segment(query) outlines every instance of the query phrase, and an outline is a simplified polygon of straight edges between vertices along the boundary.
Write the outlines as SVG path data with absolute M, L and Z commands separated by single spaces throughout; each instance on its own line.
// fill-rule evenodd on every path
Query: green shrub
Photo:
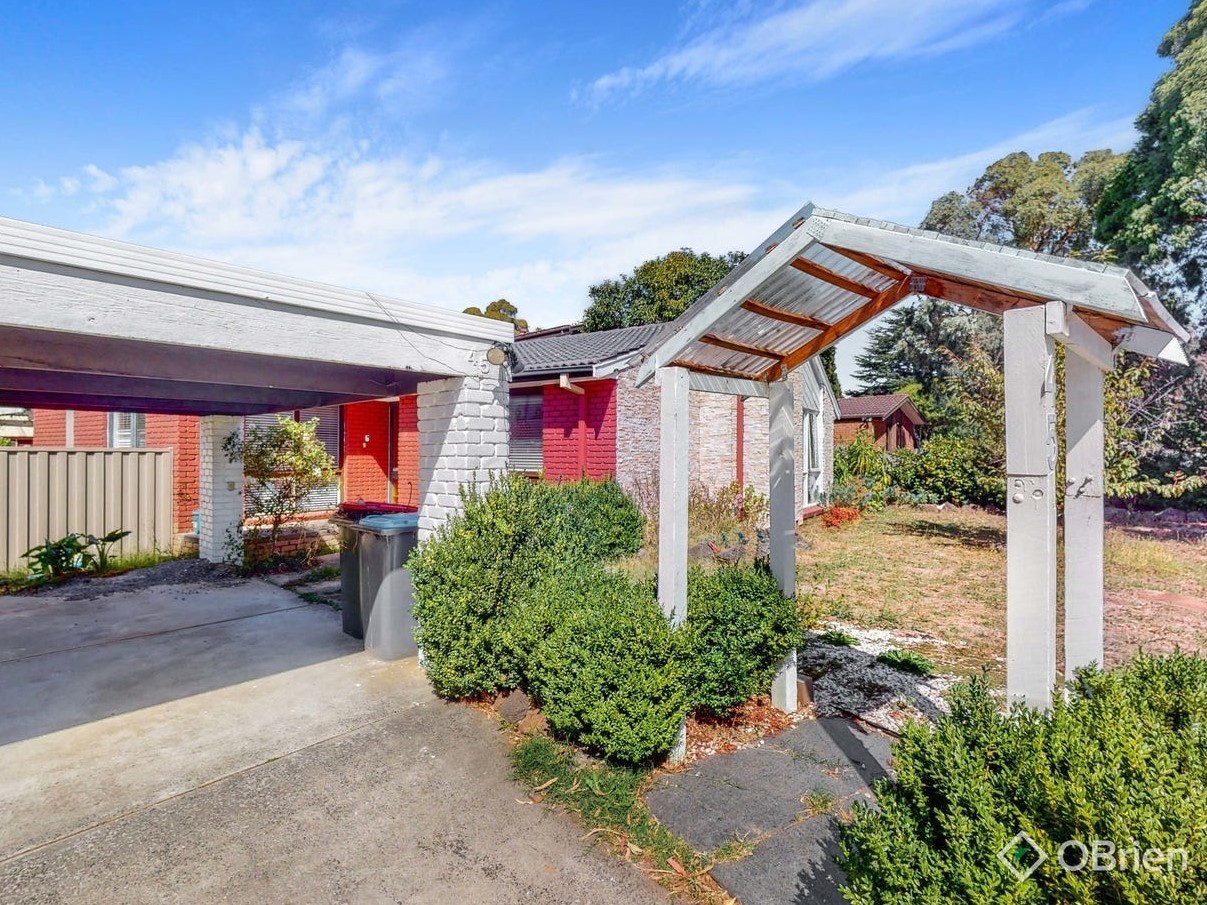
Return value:
M 530 600 L 519 623 L 529 626 L 525 637 L 533 639 L 539 631 L 545 634 L 531 651 L 525 671 L 529 691 L 540 703 L 552 730 L 617 762 L 635 764 L 647 762 L 670 751 L 689 704 L 676 647 L 675 634 L 659 609 L 652 588 L 595 565 L 583 565 L 550 579 Z
M 1019 709 L 1003 716 L 983 682 L 973 681 L 953 691 L 951 715 L 934 725 L 910 725 L 893 751 L 897 780 L 877 783 L 877 811 L 856 805 L 854 822 L 842 831 L 843 866 L 848 878 L 845 894 L 856 905 L 983 902 L 1040 903 L 1058 902 L 1123 905 L 1202 902 L 1207 848 L 1207 659 L 1179 654 L 1166 658 L 1142 656 L 1116 671 L 1080 673 L 1067 702 L 1059 694 L 1050 715 Z M 1089 845 L 1098 839 L 1119 846 L 1115 856 L 1131 858 L 1131 870 L 1069 872 L 1058 862 L 1058 848 L 1071 839 Z M 1022 883 L 996 857 L 1023 830 L 1050 856 Z M 1149 871 L 1135 863 L 1150 848 L 1172 854 L 1173 870 Z M 1015 861 L 1027 867 L 1034 859 L 1020 851 Z M 1081 854 L 1073 848 L 1066 859 L 1077 864 Z M 1186 871 L 1176 850 L 1186 853 Z
M 784 655 L 799 643 L 803 627 L 801 611 L 796 602 L 783 596 L 766 565 L 758 563 L 753 566 L 727 566 L 711 571 L 692 569 L 688 577 L 688 616 L 681 644 L 693 705 L 720 716 L 762 691 L 766 691 Z
M 550 519 L 552 486 L 530 481 L 520 475 L 496 479 L 484 494 L 463 491 L 463 513 L 447 522 L 412 554 L 408 562 L 415 594 L 416 640 L 423 651 L 428 677 L 437 693 L 447 697 L 464 697 L 515 687 L 520 672 L 506 639 L 506 621 L 525 593 L 558 565 L 562 550 L 558 542 L 558 525 Z
M 974 440 L 940 434 L 928 440 L 920 451 L 902 450 L 894 454 L 892 461 L 892 483 L 904 493 L 938 501 L 959 504 L 1002 505 L 1004 501 L 1004 479 L 999 469 L 992 468 L 983 461 L 980 448 Z
M 629 498 L 614 480 L 593 481 L 585 480 L 557 485 L 551 496 L 551 501 L 561 522 L 564 540 L 577 546 L 582 555 L 589 559 L 612 560 L 635 554 L 640 548 L 645 520 L 635 502 Z
M 415 591 L 416 639 L 423 651 L 429 678 L 438 694 L 448 697 L 465 697 L 517 687 L 522 671 L 509 620 L 526 595 L 545 578 L 578 561 L 606 560 L 636 552 L 642 536 L 642 518 L 636 506 L 613 481 L 548 484 L 513 475 L 494 479 L 484 494 L 464 490 L 462 514 L 451 519 L 413 554 L 408 563 Z
M 897 649 L 890 649 L 877 656 L 877 661 L 896 669 L 926 677 L 934 675 L 936 666 L 934 661 L 916 652 Z

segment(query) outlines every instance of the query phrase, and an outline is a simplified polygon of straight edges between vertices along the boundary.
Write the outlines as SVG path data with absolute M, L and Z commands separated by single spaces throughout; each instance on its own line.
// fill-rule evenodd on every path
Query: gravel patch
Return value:
M 838 622 L 830 622 L 824 628 L 839 629 L 857 640 L 854 646 L 835 645 L 824 641 L 820 632 L 807 632 L 805 643 L 798 656 L 798 672 L 813 679 L 814 709 L 818 717 L 854 717 L 883 730 L 898 734 L 909 721 L 932 721 L 949 711 L 945 693 L 961 679 L 953 675 L 920 676 L 878 662 L 876 656 L 889 650 L 942 646 L 945 642 L 924 633 L 859 628 Z
M 20 596 L 43 596 L 69 600 L 93 599 L 115 593 L 135 591 L 165 585 L 200 584 L 231 586 L 245 580 L 235 567 L 225 564 L 217 564 L 194 558 L 172 560 L 113 576 L 100 577 L 90 576 L 78 576 L 60 584 L 28 589 L 17 592 Z

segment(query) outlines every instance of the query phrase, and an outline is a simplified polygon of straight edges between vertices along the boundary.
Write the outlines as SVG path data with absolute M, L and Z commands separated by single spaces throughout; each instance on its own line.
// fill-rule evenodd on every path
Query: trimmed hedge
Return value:
M 416 640 L 423 651 L 429 678 L 438 694 L 455 699 L 517 687 L 520 667 L 505 637 L 511 613 L 538 582 L 570 562 L 612 559 L 637 551 L 644 526 L 638 509 L 613 480 L 550 484 L 512 475 L 494 479 L 485 493 L 462 491 L 463 511 L 417 549 L 408 562 L 415 593 Z
M 893 752 L 897 781 L 877 783 L 877 811 L 857 805 L 853 823 L 842 830 L 842 865 L 849 876 L 844 895 L 856 905 L 976 902 L 1048 903 L 1061 902 L 1124 904 L 1202 902 L 1207 857 L 1207 660 L 1177 653 L 1167 658 L 1142 656 L 1111 672 L 1086 671 L 1078 675 L 1067 703 L 1059 694 L 1050 715 L 1017 709 L 1006 717 L 983 683 L 975 680 L 953 691 L 951 715 L 933 726 L 916 724 L 907 729 Z M 1130 869 L 1068 871 L 1057 858 L 1059 847 L 1071 839 L 1090 847 L 1097 839 L 1119 847 L 1112 857 L 1132 859 Z M 1023 830 L 1049 855 L 1031 877 L 1021 884 L 996 855 Z M 1149 849 L 1175 854 L 1155 872 L 1135 863 Z M 1065 860 L 1076 865 L 1083 855 L 1072 847 Z M 1028 867 L 1033 859 L 1020 850 L 1018 864 Z M 1176 850 L 1185 852 L 1186 870 Z
M 799 643 L 804 628 L 802 613 L 795 600 L 784 597 L 769 569 L 759 562 L 752 567 L 724 566 L 712 571 L 692 569 L 688 577 L 688 614 L 683 642 L 685 666 L 694 705 L 720 717 L 758 693 L 766 691 L 784 655 Z
M 557 565 L 560 552 L 550 521 L 549 488 L 517 476 L 495 481 L 485 494 L 463 493 L 463 514 L 446 522 L 433 537 L 420 546 L 408 560 L 415 596 L 416 641 L 422 649 L 429 679 L 438 694 L 456 699 L 516 687 L 520 667 L 512 656 L 504 631 L 509 614 L 526 592 Z
M 563 572 L 541 588 L 542 594 L 529 600 L 526 616 L 519 619 L 521 635 L 528 639 L 544 634 L 531 650 L 525 672 L 528 689 L 540 703 L 552 730 L 597 752 L 611 760 L 631 764 L 647 762 L 670 751 L 689 703 L 674 633 L 658 606 L 652 587 L 611 572 L 596 564 Z

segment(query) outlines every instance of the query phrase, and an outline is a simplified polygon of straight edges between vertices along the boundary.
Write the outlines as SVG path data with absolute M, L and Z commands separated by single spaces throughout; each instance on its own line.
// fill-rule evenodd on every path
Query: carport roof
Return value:
M 732 272 L 688 308 L 675 322 L 675 330 L 650 342 L 643 351 L 638 383 L 646 382 L 660 367 L 675 366 L 713 377 L 768 382 L 778 378 L 906 298 L 922 294 L 998 314 L 1011 308 L 1061 301 L 1114 349 L 1119 347 L 1184 362 L 1181 344 L 1189 335 L 1168 313 L 1152 290 L 1129 270 L 1106 264 L 1042 254 L 979 241 L 966 240 L 806 205 L 770 236 Z
M 413 392 L 420 381 L 478 374 L 487 349 L 513 341 L 513 325 L 439 308 L 8 219 L 0 219 L 0 405 L 200 414 L 248 414 L 383 398 Z

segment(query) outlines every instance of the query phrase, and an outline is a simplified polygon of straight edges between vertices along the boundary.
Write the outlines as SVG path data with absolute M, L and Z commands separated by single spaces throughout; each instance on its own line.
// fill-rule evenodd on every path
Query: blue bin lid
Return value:
M 418 513 L 391 513 L 366 516 L 358 522 L 360 527 L 382 532 L 396 530 L 418 528 Z

